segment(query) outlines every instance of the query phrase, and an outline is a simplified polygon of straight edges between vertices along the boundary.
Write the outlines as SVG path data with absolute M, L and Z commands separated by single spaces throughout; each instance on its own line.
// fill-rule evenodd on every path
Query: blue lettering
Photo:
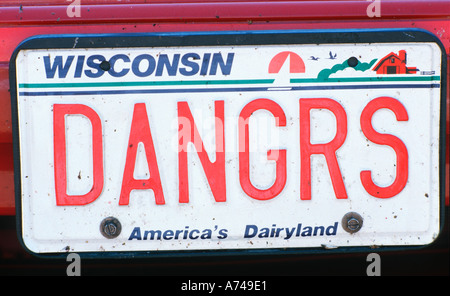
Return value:
M 64 66 L 63 65 L 63 61 L 62 56 L 56 56 L 54 60 L 53 65 L 50 65 L 50 57 L 48 56 L 43 56 L 44 64 L 47 78 L 54 78 L 56 72 L 58 71 L 58 77 L 61 78 L 65 78 L 72 63 L 74 58 L 74 56 L 68 56 Z
M 154 58 L 151 55 L 147 54 L 143 54 L 138 56 L 133 60 L 132 65 L 132 71 L 136 76 L 140 77 L 144 77 L 148 76 L 152 74 L 155 68 L 156 63 Z M 140 65 L 142 60 L 147 60 L 148 64 L 148 66 L 146 70 L 145 71 L 141 71 L 140 69 Z
M 140 227 L 135 227 L 132 232 L 128 240 L 132 240 L 135 239 L 139 240 L 143 239 L 141 237 L 141 232 Z
M 180 58 L 180 54 L 176 54 L 174 55 L 172 63 L 171 64 L 169 60 L 167 54 L 161 54 L 158 59 L 158 63 L 155 75 L 158 76 L 162 76 L 165 67 L 167 71 L 169 76 L 175 76 L 177 72 L 179 60 Z
M 163 238 L 167 240 L 169 240 L 173 238 L 174 232 L 171 230 L 166 230 L 163 234 Z
M 210 73 L 208 74 L 212 75 L 216 75 L 217 70 L 217 66 L 220 66 L 221 71 L 223 75 L 228 75 L 230 74 L 233 61 L 234 57 L 234 53 L 230 53 L 228 54 L 226 63 L 224 62 L 221 54 L 219 53 L 214 53 L 213 56 L 211 64 Z
M 161 240 L 161 236 L 162 234 L 160 230 L 147 230 L 149 231 L 144 231 L 144 240 L 147 240 L 149 236 L 150 238 L 148 239 L 153 240 L 154 240 L 156 235 L 156 239 L 159 240 Z
M 247 225 L 245 229 L 244 239 L 245 238 L 250 238 L 254 237 L 257 233 L 258 231 L 258 227 L 255 225 Z
M 107 71 L 111 77 L 119 78 L 123 77 L 131 73 L 138 77 L 147 77 L 153 74 L 156 76 L 164 76 L 162 75 L 174 76 L 178 74 L 184 76 L 205 75 L 215 75 L 220 72 L 223 75 L 230 75 L 234 58 L 234 53 L 228 53 L 226 57 L 220 53 L 204 53 L 202 57 L 197 53 L 191 52 L 183 55 L 179 54 L 167 55 L 169 54 L 162 54 L 155 56 L 148 54 L 141 54 L 132 59 L 127 54 L 117 54 L 113 56 L 107 61 L 104 55 L 97 54 L 89 56 L 81 55 L 76 56 L 72 55 L 66 58 L 62 56 L 55 56 L 53 59 L 48 56 L 43 56 L 44 66 L 47 79 L 56 78 L 66 78 L 72 67 L 73 69 L 73 78 L 79 78 L 84 75 L 89 78 L 99 78 Z
M 219 234 L 218 238 L 220 239 L 224 239 L 227 238 L 228 234 L 227 235 L 228 230 L 226 229 L 221 229 L 220 231 L 219 229 Z
M 100 67 L 101 62 L 105 61 L 105 57 L 101 55 L 93 55 L 89 57 L 88 58 L 86 62 L 87 66 L 98 71 L 86 70 L 84 71 L 85 75 L 91 78 L 97 78 L 102 76 L 104 72 Z M 97 61 L 99 62 L 94 62 Z
M 82 56 L 78 56 L 77 61 L 74 77 L 76 78 L 80 78 L 82 73 L 85 57 L 83 54 Z
M 255 225 L 247 225 L 245 229 L 244 238 L 251 238 L 255 237 L 262 238 L 267 238 L 284 237 L 285 241 L 293 237 L 300 237 L 321 236 L 325 235 L 330 236 L 336 235 L 338 226 L 338 222 L 326 227 L 322 226 L 310 226 L 302 227 L 302 223 L 298 223 L 296 227 L 278 227 L 274 223 L 271 228 L 267 227 L 259 228 Z
M 200 75 L 207 75 L 207 73 L 209 65 L 211 54 L 209 53 L 205 53 L 203 59 L 201 68 L 200 73 Z
M 321 233 L 318 235 L 323 235 L 323 234 L 325 230 L 326 229 L 322 226 L 316 226 L 315 228 L 314 226 L 314 231 L 313 235 L 316 236 L 318 233 L 319 232 Z
M 200 233 L 200 231 L 196 229 L 193 229 L 189 234 L 189 238 L 192 239 L 197 239 L 198 237 L 198 235 L 195 236 L 192 234 L 196 233 Z
M 327 235 L 336 235 L 337 230 L 338 222 L 335 222 L 334 224 L 327 227 L 326 232 Z
M 293 235 L 295 228 L 289 229 L 290 228 L 286 228 L 286 237 L 284 238 L 285 240 L 289 239 Z
M 260 233 L 258 235 L 259 238 L 265 238 L 269 237 L 270 230 L 268 229 L 270 228 L 261 228 Z
M 314 229 L 310 226 L 306 226 L 301 234 L 301 236 L 311 236 L 312 232 L 312 229 Z
M 119 54 L 114 56 L 109 60 L 110 65 L 109 74 L 114 77 L 122 77 L 126 75 L 129 71 L 129 68 L 124 68 L 119 72 L 117 72 L 114 66 L 115 66 L 115 62 L 120 59 L 126 63 L 129 63 L 130 61 L 129 57 L 127 55 L 123 54 Z
M 185 229 L 183 235 L 183 239 L 187 239 L 189 230 L 189 226 L 185 226 Z
M 212 230 L 208 229 L 204 229 L 202 232 L 201 239 L 211 239 L 212 235 Z
M 194 53 L 189 53 L 182 56 L 181 63 L 185 66 L 190 67 L 191 70 L 189 71 L 185 68 L 181 68 L 179 69 L 180 73 L 181 74 L 185 76 L 191 76 L 197 74 L 199 70 L 199 65 L 195 62 L 188 59 L 192 58 L 194 60 L 200 60 L 200 56 L 198 54 Z

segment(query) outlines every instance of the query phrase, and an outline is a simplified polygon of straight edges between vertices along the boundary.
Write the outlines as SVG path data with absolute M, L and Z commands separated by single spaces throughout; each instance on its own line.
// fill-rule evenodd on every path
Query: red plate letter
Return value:
M 266 99 L 257 99 L 247 104 L 240 113 L 239 124 L 239 174 L 241 186 L 245 193 L 252 198 L 260 200 L 268 200 L 273 198 L 279 194 L 284 188 L 286 181 L 286 150 L 268 150 L 268 160 L 276 160 L 276 179 L 274 183 L 270 188 L 263 190 L 257 188 L 252 185 L 250 180 L 249 163 L 249 119 L 252 113 L 258 110 L 263 109 L 272 113 L 276 120 L 276 126 L 286 126 L 286 118 L 284 112 L 280 106 L 272 100 Z
M 325 98 L 318 99 L 300 99 L 300 141 L 301 163 L 301 200 L 311 200 L 311 175 L 310 158 L 312 154 L 323 154 L 326 159 L 333 187 L 337 198 L 340 199 L 346 199 L 347 195 L 344 183 L 336 156 L 336 150 L 340 148 L 346 139 L 347 131 L 347 120 L 346 113 L 342 106 L 337 102 L 331 99 Z M 311 144 L 310 139 L 310 109 L 326 109 L 332 112 L 336 118 L 336 134 L 333 140 L 325 144 Z
M 55 180 L 56 202 L 58 206 L 75 205 L 83 205 L 88 204 L 96 200 L 101 193 L 103 188 L 103 168 L 102 135 L 102 128 L 101 121 L 97 113 L 88 106 L 79 104 L 54 104 L 53 108 L 54 146 L 54 162 Z M 65 116 L 70 114 L 78 114 L 86 116 L 91 122 L 92 126 L 93 174 L 93 185 L 90 191 L 84 195 L 67 195 L 66 152 Z
M 125 167 L 123 176 L 122 187 L 120 196 L 119 205 L 128 205 L 131 190 L 138 189 L 152 189 L 155 196 L 156 204 L 165 204 L 158 166 L 151 133 L 147 113 L 145 103 L 139 103 L 134 105 L 134 110 L 127 151 Z M 133 175 L 135 168 L 138 144 L 142 142 L 144 146 L 150 174 L 150 178 L 146 180 L 138 180 L 134 179 Z
M 390 186 L 384 187 L 380 187 L 374 184 L 371 177 L 371 171 L 366 170 L 360 173 L 362 184 L 368 193 L 373 196 L 379 198 L 389 198 L 394 196 L 401 192 L 406 185 L 408 178 L 408 152 L 406 147 L 402 141 L 393 135 L 387 134 L 382 134 L 375 131 L 371 123 L 373 114 L 378 110 L 384 108 L 390 109 L 396 116 L 397 121 L 408 121 L 408 115 L 404 106 L 396 99 L 389 97 L 380 97 L 369 102 L 362 112 L 360 120 L 361 124 L 361 128 L 365 136 L 371 141 L 377 144 L 383 145 L 387 145 L 393 148 L 397 156 L 396 167 L 396 178 Z
M 226 196 L 225 162 L 224 139 L 224 101 L 215 101 L 215 130 L 216 152 L 216 158 L 215 162 L 211 162 L 206 152 L 187 102 L 178 102 L 179 138 L 179 203 L 189 203 L 189 190 L 187 154 L 187 145 L 190 141 L 195 147 L 214 197 L 217 202 L 226 202 Z

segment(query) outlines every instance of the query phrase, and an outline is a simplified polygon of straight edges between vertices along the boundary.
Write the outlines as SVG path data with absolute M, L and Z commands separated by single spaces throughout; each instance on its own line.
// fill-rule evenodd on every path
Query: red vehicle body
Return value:
M 83 0 L 77 1 L 55 0 L 37 0 L 11 1 L 7 0 L 0 3 L 0 274 L 21 274 L 26 270 L 30 273 L 43 269 L 51 273 L 64 274 L 66 263 L 39 260 L 27 254 L 17 241 L 14 219 L 15 213 L 14 178 L 10 97 L 9 88 L 9 60 L 15 48 L 26 38 L 37 35 L 123 33 L 152 32 L 225 31 L 280 30 L 402 28 L 419 28 L 429 31 L 439 38 L 445 48 L 449 63 L 450 59 L 450 0 L 440 0 L 392 1 L 388 0 L 372 1 L 361 0 L 357 1 L 258 1 L 216 0 L 212 1 L 196 0 L 126 0 L 122 1 L 104 0 Z M 366 254 L 314 255 L 264 256 L 229 258 L 165 259 L 108 263 L 103 261 L 86 264 L 86 269 L 95 272 L 107 267 L 145 268 L 149 271 L 157 269 L 170 273 L 171 268 L 177 268 L 180 273 L 194 270 L 201 274 L 210 269 L 225 273 L 232 270 L 236 273 L 260 274 L 265 272 L 272 274 L 308 273 L 308 269 L 317 274 L 341 274 L 342 270 L 350 274 L 364 273 Z M 447 78 L 446 161 L 446 175 L 445 226 L 438 241 L 430 247 L 414 251 L 386 253 L 386 265 L 391 264 L 391 273 L 418 274 L 448 274 L 448 252 L 449 162 L 450 102 L 449 87 Z M 415 72 L 414 64 L 409 66 L 400 52 L 380 61 L 378 72 L 395 71 L 399 73 Z M 369 5 L 379 4 L 379 15 L 369 15 Z M 407 264 L 395 264 L 399 257 L 414 263 L 414 269 Z M 391 61 L 395 69 L 381 63 Z

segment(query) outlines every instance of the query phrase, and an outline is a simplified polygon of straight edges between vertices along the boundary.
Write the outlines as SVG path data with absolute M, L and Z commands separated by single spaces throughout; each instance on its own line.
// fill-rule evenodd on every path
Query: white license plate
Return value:
M 117 255 L 121 252 L 143 252 L 147 255 L 202 250 L 228 251 L 267 250 L 353 249 L 348 247 L 416 246 L 430 244 L 440 233 L 443 177 L 442 124 L 444 118 L 443 97 L 445 56 L 438 41 L 425 31 L 388 31 L 361 32 L 264 32 L 35 37 L 22 44 L 13 55 L 11 70 L 17 182 L 17 205 L 21 236 L 25 247 L 33 253 L 98 252 Z

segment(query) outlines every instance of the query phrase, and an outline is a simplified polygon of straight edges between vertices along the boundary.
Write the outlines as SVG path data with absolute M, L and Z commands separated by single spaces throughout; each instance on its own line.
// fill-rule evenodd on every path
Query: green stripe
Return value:
M 123 82 L 98 82 L 76 83 L 27 83 L 19 84 L 19 88 L 74 88 L 97 87 L 116 87 L 139 86 L 166 86 L 189 85 L 220 85 L 243 84 L 272 84 L 275 79 L 245 79 L 241 80 L 201 80 L 197 81 L 193 80 L 189 81 L 145 81 Z M 406 77 L 364 77 L 342 78 L 330 78 L 326 79 L 310 78 L 298 78 L 290 79 L 290 83 L 326 83 L 349 82 L 391 82 L 414 81 L 429 81 L 440 80 L 440 76 L 416 76 Z
M 250 80 L 219 80 L 185 81 L 146 81 L 124 82 L 101 82 L 79 83 L 27 83 L 19 84 L 19 88 L 62 88 L 91 87 L 114 87 L 137 86 L 160 86 L 187 85 L 218 85 L 241 84 L 270 84 L 274 82 L 274 79 L 252 79 Z
M 440 76 L 414 76 L 410 77 L 364 77 L 342 78 L 330 78 L 321 80 L 316 78 L 297 78 L 289 80 L 292 83 L 321 83 L 334 82 L 332 83 L 339 82 L 384 82 L 419 81 L 429 81 L 440 80 Z

